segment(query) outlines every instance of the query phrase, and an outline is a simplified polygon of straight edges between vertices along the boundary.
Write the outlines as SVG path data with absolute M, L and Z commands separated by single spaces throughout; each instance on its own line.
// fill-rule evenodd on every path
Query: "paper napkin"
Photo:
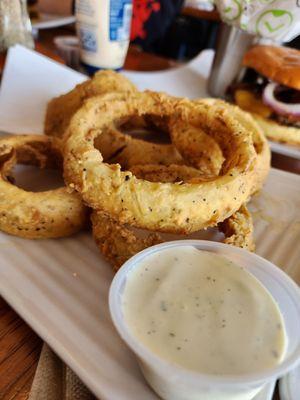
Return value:
M 0 131 L 23 134 L 30 133 L 43 133 L 43 125 L 46 107 L 49 100 L 54 97 L 69 91 L 77 84 L 84 81 L 87 77 L 34 51 L 28 49 L 22 46 L 18 45 L 9 50 L 4 71 L 2 78 L 0 93 Z

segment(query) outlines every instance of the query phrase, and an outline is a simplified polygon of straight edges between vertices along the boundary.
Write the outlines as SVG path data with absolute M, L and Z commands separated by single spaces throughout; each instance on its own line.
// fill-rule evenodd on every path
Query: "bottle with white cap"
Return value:
M 123 67 L 129 44 L 131 19 L 132 13 L 132 0 L 76 0 L 75 7 L 77 26 L 77 33 L 79 37 L 80 45 L 80 56 L 82 64 L 87 70 L 91 74 L 100 69 L 112 69 L 117 70 Z

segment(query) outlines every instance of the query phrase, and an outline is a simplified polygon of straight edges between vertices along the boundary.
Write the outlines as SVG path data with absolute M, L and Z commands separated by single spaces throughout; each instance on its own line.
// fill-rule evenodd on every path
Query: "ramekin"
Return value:
M 269 382 L 282 376 L 295 367 L 300 359 L 300 291 L 298 287 L 290 277 L 272 263 L 257 255 L 236 247 L 220 243 L 200 240 L 180 240 L 161 244 L 148 248 L 134 256 L 123 265 L 114 278 L 110 287 L 109 300 L 110 311 L 113 322 L 122 339 L 135 354 L 143 374 L 148 383 L 159 396 L 166 400 L 250 400 Z M 277 303 L 284 319 L 287 339 L 287 343 L 285 355 L 281 363 L 274 367 L 259 373 L 249 374 L 219 376 L 194 372 L 171 363 L 159 357 L 142 344 L 131 332 L 122 313 L 121 301 L 125 286 L 128 273 L 133 269 L 138 266 L 141 261 L 153 254 L 165 249 L 175 248 L 188 245 L 224 256 L 235 263 L 244 267 L 257 278 L 270 293 Z

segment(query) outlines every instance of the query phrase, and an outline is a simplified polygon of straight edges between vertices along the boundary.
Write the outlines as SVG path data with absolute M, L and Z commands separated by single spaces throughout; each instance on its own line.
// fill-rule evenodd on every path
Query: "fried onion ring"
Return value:
M 253 143 L 257 156 L 252 173 L 253 177 L 253 183 L 252 194 L 260 190 L 268 175 L 270 170 L 271 158 L 271 153 L 269 145 L 263 131 L 259 125 L 254 119 L 251 114 L 242 110 L 236 106 L 219 99 L 202 99 L 197 101 L 198 102 L 204 104 L 208 107 L 215 106 L 228 110 L 235 119 L 252 135 Z
M 17 163 L 31 165 L 36 165 L 42 168 L 62 168 L 62 158 L 59 140 L 39 135 L 14 135 L 0 139 L 0 230 L 13 235 L 25 238 L 35 239 L 64 237 L 72 234 L 78 231 L 85 225 L 87 218 L 87 209 L 83 204 L 80 197 L 77 193 L 69 193 L 66 187 L 40 192 L 32 192 L 26 191 L 14 185 L 10 182 L 12 169 Z
M 238 211 L 218 225 L 218 229 L 225 235 L 224 243 L 230 244 L 239 247 L 244 248 L 250 251 L 254 251 L 255 247 L 253 236 L 253 224 L 252 217 L 246 206 L 247 205 L 242 205 Z M 203 180 L 207 179 L 199 170 L 185 166 L 172 165 L 168 167 L 156 165 L 144 165 L 140 166 L 135 166 L 130 169 L 137 177 L 155 182 L 174 182 L 182 181 L 186 182 L 192 180 L 202 178 Z M 157 243 L 162 242 L 161 238 L 157 237 Z M 140 242 L 141 248 L 145 242 Z M 96 231 L 100 231 L 98 227 Z
M 131 92 L 137 90 L 133 83 L 132 83 L 123 75 L 109 70 L 97 72 L 92 79 L 90 79 L 78 85 L 71 91 L 66 94 L 62 95 L 51 100 L 48 104 L 44 125 L 44 131 L 46 135 L 60 137 L 61 139 L 69 123 L 71 118 L 74 114 L 83 104 L 85 100 L 91 97 L 104 94 L 111 92 Z
M 218 143 L 211 137 L 202 130 L 199 126 L 195 127 L 183 120 L 174 118 L 172 126 L 172 142 L 179 151 L 188 164 L 202 171 L 208 175 L 217 176 L 219 173 L 225 160 L 221 149 Z
M 185 163 L 191 164 L 188 160 L 184 160 L 173 144 L 165 144 L 149 142 L 143 139 L 136 138 L 121 132 L 121 130 L 111 127 L 101 135 L 95 139 L 95 148 L 101 152 L 104 161 L 113 164 L 117 163 L 121 165 L 123 169 L 129 169 L 133 166 L 155 164 L 164 166 L 168 166 L 173 164 L 182 165 Z M 220 148 L 217 143 L 202 131 L 198 129 L 198 133 L 201 143 L 198 143 L 198 150 L 202 155 L 202 160 L 198 163 L 197 167 L 204 175 L 217 176 L 221 170 L 224 159 Z M 152 134 L 160 135 L 160 130 Z M 144 128 L 148 127 L 145 124 Z
M 101 211 L 98 212 L 94 211 L 91 216 L 93 231 L 93 235 L 96 243 L 100 251 L 109 262 L 113 266 L 115 270 L 119 269 L 122 264 L 134 255 L 146 248 L 162 242 L 162 238 L 157 233 L 150 233 L 147 237 L 143 238 L 138 237 L 132 230 L 118 223 Z
M 91 79 L 81 84 L 76 86 L 73 90 L 66 94 L 53 99 L 49 102 L 46 114 L 45 123 L 45 134 L 52 136 L 62 137 L 67 127 L 72 116 L 82 105 L 85 100 L 91 97 L 112 92 L 132 92 L 136 91 L 135 86 L 125 77 L 112 71 L 100 71 Z M 183 164 L 184 162 L 181 156 L 173 145 L 149 143 L 143 140 L 134 138 L 121 132 L 121 127 L 117 128 L 112 126 L 102 133 L 95 141 L 95 147 L 100 150 L 105 162 L 116 163 L 121 164 L 123 168 L 129 168 L 134 165 L 139 164 L 159 164 L 163 165 L 178 164 Z M 214 175 L 218 175 L 224 159 L 221 151 L 216 142 L 203 132 L 201 132 L 202 139 L 202 145 L 198 151 L 201 151 L 201 165 L 197 166 L 203 171 Z M 146 116 L 143 118 L 136 118 L 122 123 L 126 129 L 134 127 L 145 128 L 149 125 L 152 129 L 167 132 L 167 121 L 151 116 Z M 197 132 L 198 138 L 201 133 Z
M 72 118 L 68 130 L 68 139 L 65 146 L 64 174 L 67 184 L 81 194 L 85 202 L 96 210 L 102 210 L 121 223 L 156 231 L 184 233 L 196 231 L 221 222 L 240 208 L 249 198 L 253 185 L 252 172 L 256 157 L 251 135 L 227 110 L 211 105 L 207 114 L 207 107 L 182 99 L 177 99 L 160 93 L 145 92 L 141 93 L 116 93 L 112 95 L 97 97 L 87 100 L 83 107 Z M 222 169 L 223 175 L 206 182 L 196 183 L 166 183 L 150 182 L 136 178 L 130 171 L 122 171 L 119 164 L 107 165 L 99 152 L 94 146 L 95 135 L 116 121 L 133 116 L 143 117 L 145 115 L 151 115 L 162 118 L 181 118 L 188 123 L 192 120 L 195 127 L 199 126 L 219 144 L 225 157 Z
M 64 95 L 55 98 L 50 101 L 47 108 L 44 131 L 46 135 L 59 137 L 63 136 L 72 116 L 83 105 L 84 101 L 91 97 L 112 92 L 133 92 L 137 90 L 135 86 L 123 75 L 112 71 L 100 71 L 95 74 L 93 78 L 83 83 L 78 85 L 71 91 Z M 150 143 L 140 139 L 136 139 L 123 133 L 112 125 L 95 140 L 95 147 L 100 150 L 104 160 L 108 162 L 120 163 L 124 169 L 136 164 L 143 164 L 154 163 L 166 165 L 173 164 L 183 164 L 182 158 L 173 145 Z M 123 121 L 126 128 L 139 127 L 146 127 L 147 123 L 142 119 L 135 118 L 133 121 Z M 158 121 L 159 129 L 164 128 Z M 157 124 L 153 123 L 153 127 L 157 129 Z M 150 118 L 145 119 L 152 122 Z
M 117 163 L 121 165 L 123 169 L 127 169 L 137 164 L 157 164 L 162 165 L 179 164 L 183 164 L 184 161 L 176 149 L 172 144 L 159 144 L 146 141 L 142 139 L 134 138 L 129 135 L 123 133 L 119 130 L 111 128 L 106 131 L 106 132 L 95 139 L 95 147 L 100 151 L 105 162 L 113 163 Z
M 152 182 L 159 182 L 180 183 L 184 182 L 186 183 L 190 183 L 210 180 L 211 178 L 206 175 L 200 170 L 189 166 L 183 165 L 176 165 L 172 164 L 167 166 L 163 165 L 151 164 L 145 165 L 135 165 L 129 169 L 136 177 L 142 179 Z
M 116 272 L 129 258 L 139 252 L 151 246 L 161 243 L 165 241 L 159 233 L 150 233 L 145 237 L 139 236 L 132 228 L 123 225 L 114 220 L 100 211 L 93 211 L 91 216 L 93 236 L 100 251 Z M 218 228 L 225 236 L 224 243 L 247 249 L 254 252 L 253 229 L 253 224 L 251 215 L 244 204 L 239 210 L 219 225 Z
M 254 251 L 255 247 L 253 236 L 253 224 L 252 217 L 246 206 L 242 205 L 240 209 L 230 217 L 218 225 L 219 230 L 224 233 L 225 237 L 224 243 L 230 244 L 239 247 L 244 248 L 250 251 Z

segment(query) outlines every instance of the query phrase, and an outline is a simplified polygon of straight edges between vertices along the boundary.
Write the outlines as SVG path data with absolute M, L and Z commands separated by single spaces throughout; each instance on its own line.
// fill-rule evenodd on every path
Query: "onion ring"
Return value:
M 187 123 L 183 120 L 174 118 L 173 121 L 171 130 L 172 134 L 172 142 L 179 151 L 188 164 L 202 171 L 208 175 L 217 176 L 221 170 L 223 163 L 225 159 L 218 143 L 198 126 L 197 127 Z
M 166 165 L 148 164 L 146 165 L 135 165 L 129 169 L 137 178 L 143 179 L 152 182 L 158 182 L 181 183 L 183 182 L 188 183 L 192 183 L 211 180 L 211 177 L 206 175 L 203 171 L 189 166 L 172 164 L 167 166 Z
M 213 226 L 227 218 L 240 208 L 249 198 L 253 185 L 251 173 L 256 157 L 251 134 L 225 109 L 211 105 L 207 114 L 207 106 L 203 106 L 184 99 L 176 99 L 161 93 L 145 92 L 143 93 L 116 93 L 112 95 L 97 97 L 87 100 L 83 107 L 75 114 L 69 125 L 65 147 L 64 171 L 65 179 L 69 187 L 78 191 L 86 203 L 96 210 L 102 210 L 121 223 L 128 223 L 140 228 L 170 232 L 184 233 L 196 231 L 209 226 Z M 118 164 L 109 165 L 103 162 L 102 154 L 94 148 L 95 135 L 116 121 L 136 115 L 140 117 L 151 115 L 162 118 L 181 118 L 188 123 L 197 124 L 219 144 L 226 158 L 222 167 L 223 175 L 206 182 L 180 184 L 150 182 L 135 178 L 130 171 L 123 172 Z M 101 120 L 97 117 L 101 113 Z
M 224 243 L 232 245 L 249 250 L 250 251 L 254 251 L 255 247 L 253 236 L 253 224 L 252 217 L 246 206 L 242 205 L 240 209 L 230 217 L 218 225 L 219 230 L 224 233 L 225 237 Z
M 135 86 L 123 75 L 112 71 L 100 71 L 95 74 L 93 78 L 83 83 L 78 85 L 71 91 L 64 95 L 55 98 L 50 101 L 48 105 L 45 120 L 45 134 L 50 136 L 63 137 L 71 118 L 76 111 L 83 105 L 84 101 L 93 96 L 105 94 L 112 92 L 133 92 L 137 90 Z M 124 134 L 112 125 L 95 140 L 95 147 L 100 150 L 105 161 L 119 163 L 126 169 L 135 164 L 146 164 L 150 163 L 150 158 L 153 163 L 168 165 L 175 163 L 183 163 L 182 158 L 177 151 L 172 145 L 160 145 L 133 138 L 131 136 Z M 145 127 L 147 123 L 142 119 L 136 119 L 133 121 L 125 122 L 127 128 L 136 127 Z M 139 151 L 143 146 L 143 154 Z M 153 127 L 158 127 L 154 121 Z M 165 127 L 160 124 L 159 129 Z
M 165 241 L 159 233 L 150 233 L 145 237 L 140 236 L 130 227 L 122 225 L 100 211 L 93 211 L 91 216 L 93 236 L 98 248 L 105 258 L 111 265 L 116 272 L 126 261 L 137 253 L 151 246 L 161 243 Z M 253 231 L 253 224 L 251 215 L 244 204 L 239 210 L 219 225 L 218 229 L 225 234 L 224 244 L 225 243 L 246 249 L 250 251 L 254 251 Z
M 286 115 L 291 115 L 298 118 L 299 120 L 300 114 L 300 103 L 286 103 L 277 99 L 275 95 L 275 93 L 276 89 L 281 86 L 280 85 L 274 82 L 269 82 L 265 88 L 264 87 L 262 98 L 264 103 L 277 113 L 279 114 Z
M 130 169 L 132 166 L 154 164 L 168 166 L 172 164 L 181 165 L 187 162 L 190 166 L 190 160 L 184 160 L 173 144 L 161 144 L 150 142 L 122 133 L 120 129 L 111 127 L 95 139 L 95 148 L 100 151 L 104 161 L 113 164 L 117 163 L 121 165 L 123 169 Z M 224 158 L 218 144 L 201 130 L 198 130 L 198 135 L 200 138 L 200 144 L 198 141 L 198 156 L 201 151 L 202 156 L 201 161 L 197 164 L 197 168 L 203 172 L 206 176 L 217 176 L 221 169 Z M 144 122 L 143 128 L 147 128 L 148 122 L 151 127 L 151 118 L 147 117 L 147 123 Z M 135 121 L 129 121 L 132 128 L 135 128 Z M 153 133 L 159 136 L 162 127 L 159 127 L 160 131 Z
M 138 237 L 132 230 L 114 220 L 100 211 L 98 212 L 94 211 L 91 216 L 93 235 L 96 243 L 101 252 L 114 268 L 116 270 L 118 270 L 124 262 L 140 251 L 163 241 L 159 235 L 155 233 L 150 233 L 147 237 L 143 238 Z
M 62 158 L 59 140 L 40 135 L 14 135 L 0 139 L 0 230 L 16 236 L 33 239 L 62 237 L 70 235 L 78 231 L 85 225 L 87 218 L 87 210 L 77 193 L 69 193 L 66 187 L 40 192 L 32 192 L 26 191 L 10 183 L 9 179 L 12 169 L 17 163 L 33 165 L 37 165 L 42 168 L 49 167 L 62 168 Z
M 83 104 L 85 100 L 91 97 L 104 94 L 111 92 L 131 92 L 137 90 L 133 83 L 131 83 L 124 75 L 109 70 L 97 72 L 92 79 L 90 79 L 78 85 L 71 91 L 66 94 L 62 95 L 51 100 L 48 104 L 44 125 L 44 131 L 46 135 L 60 137 L 61 139 L 69 123 L 71 118 L 74 114 Z
M 271 153 L 269 145 L 262 128 L 260 126 L 255 120 L 251 114 L 242 110 L 237 106 L 228 103 L 219 99 L 202 99 L 197 101 L 197 102 L 208 105 L 206 107 L 215 106 L 228 110 L 233 117 L 251 134 L 255 151 L 257 156 L 251 173 L 253 182 L 251 194 L 255 193 L 261 189 L 270 171 L 271 157 Z
M 112 71 L 100 71 L 91 79 L 75 87 L 71 92 L 53 99 L 48 105 L 45 121 L 45 134 L 52 136 L 62 136 L 66 129 L 72 116 L 82 105 L 85 100 L 96 95 L 105 94 L 111 92 L 131 92 L 136 91 L 135 86 L 125 77 Z M 177 164 L 184 164 L 183 159 L 173 145 L 151 143 L 125 135 L 119 130 L 112 126 L 95 139 L 95 147 L 100 150 L 105 162 L 121 164 L 123 168 L 129 168 L 134 165 L 139 164 L 160 164 L 164 165 Z M 202 159 L 200 168 L 205 172 L 205 169 L 213 175 L 217 175 L 220 170 L 223 160 L 222 154 L 219 147 L 209 136 L 202 132 Z M 125 121 L 125 127 L 129 128 L 136 127 L 140 127 L 144 128 L 148 125 L 161 131 L 168 131 L 166 121 L 150 116 L 145 116 L 145 118 L 136 118 L 132 121 Z
M 127 169 L 137 164 L 158 164 L 162 165 L 179 164 L 183 164 L 184 161 L 176 149 L 172 144 L 160 144 L 144 141 L 146 140 L 134 138 L 129 135 L 123 133 L 119 130 L 111 128 L 95 139 L 95 146 L 100 152 L 105 162 L 112 163 L 117 163 L 121 165 L 123 169 Z

